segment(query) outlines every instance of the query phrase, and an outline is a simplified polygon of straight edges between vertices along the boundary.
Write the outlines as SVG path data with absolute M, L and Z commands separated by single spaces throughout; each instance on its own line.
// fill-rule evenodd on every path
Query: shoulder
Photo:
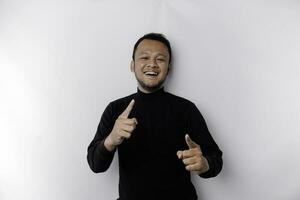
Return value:
M 170 99 L 169 102 L 176 111 L 184 115 L 185 116 L 198 116 L 201 118 L 203 118 L 202 114 L 199 109 L 194 102 L 186 98 L 167 92 L 168 99 Z
M 174 104 L 181 106 L 185 108 L 189 108 L 190 109 L 191 107 L 195 107 L 195 104 L 190 100 L 181 96 L 179 96 L 169 92 L 166 92 L 167 99 Z
M 114 105 L 123 104 L 125 101 L 125 103 L 129 102 L 128 103 L 135 97 L 136 93 L 133 93 L 124 97 L 119 98 L 111 101 L 110 104 Z
M 119 114 L 119 112 L 123 110 L 127 107 L 131 100 L 135 98 L 136 93 L 132 93 L 132 94 L 110 101 L 107 107 L 111 107 L 110 108 L 115 114 Z

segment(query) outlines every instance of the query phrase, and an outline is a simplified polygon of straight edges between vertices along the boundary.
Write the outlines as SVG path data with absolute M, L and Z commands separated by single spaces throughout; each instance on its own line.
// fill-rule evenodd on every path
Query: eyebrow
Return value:
M 150 52 L 148 51 L 144 51 L 140 53 L 140 55 L 144 54 L 148 54 Z M 167 55 L 160 53 L 157 54 L 165 57 L 167 57 Z

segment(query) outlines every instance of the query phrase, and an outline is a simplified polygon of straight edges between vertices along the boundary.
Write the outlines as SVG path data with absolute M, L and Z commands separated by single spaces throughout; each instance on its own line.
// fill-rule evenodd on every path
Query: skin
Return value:
M 132 109 L 134 104 L 134 100 L 132 100 L 124 111 L 120 114 L 116 120 L 113 128 L 111 132 L 105 140 L 104 142 L 104 146 L 106 147 L 108 151 L 112 151 L 116 149 L 118 145 L 120 145 L 124 140 L 125 139 L 129 139 L 133 130 L 136 128 L 137 122 L 136 118 L 128 118 L 129 115 Z
M 186 142 L 189 148 L 188 150 L 181 151 L 177 151 L 177 155 L 179 160 L 180 158 L 185 165 L 186 170 L 190 171 L 194 171 L 198 174 L 201 174 L 207 172 L 209 169 L 209 165 L 207 160 L 203 155 L 200 145 L 199 145 L 193 141 L 192 140 L 189 136 L 190 135 L 186 134 L 185 137 Z
M 141 91 L 145 93 L 149 93 L 154 92 L 162 87 L 165 80 L 166 79 L 170 69 L 169 59 L 169 55 L 167 47 L 162 43 L 158 41 L 154 40 L 144 39 L 138 46 L 135 53 L 135 59 L 131 61 L 130 69 L 134 73 L 138 83 L 138 87 Z M 153 77 L 143 74 L 147 71 L 153 71 L 158 73 L 158 76 Z
M 135 53 L 135 59 L 131 61 L 130 70 L 134 73 L 138 83 L 138 87 L 142 92 L 147 93 L 155 92 L 156 91 L 163 87 L 163 83 L 164 83 L 170 70 L 169 55 L 167 47 L 162 43 L 158 41 L 154 40 L 144 39 L 138 46 Z M 136 127 L 138 122 L 136 118 L 128 118 L 129 115 L 134 105 L 134 100 L 132 100 L 127 107 L 116 120 L 112 131 L 104 141 L 104 145 L 108 151 L 112 151 L 116 149 L 125 139 L 129 139 L 133 131 Z M 189 149 L 177 152 L 178 159 L 182 160 L 186 167 L 186 170 L 190 171 L 194 171 L 201 174 L 209 170 L 209 166 L 207 160 L 203 155 L 200 146 L 196 143 L 187 135 L 186 135 L 185 139 Z M 146 76 L 145 73 L 147 71 L 153 71 L 159 74 L 156 76 Z

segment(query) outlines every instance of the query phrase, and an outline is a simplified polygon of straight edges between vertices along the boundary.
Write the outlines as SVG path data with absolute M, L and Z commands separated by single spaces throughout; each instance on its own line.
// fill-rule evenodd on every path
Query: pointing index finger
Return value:
M 199 147 L 199 145 L 193 141 L 192 140 L 189 136 L 190 135 L 186 134 L 185 137 L 186 142 L 189 148 L 191 149 Z
M 133 107 L 135 101 L 133 100 L 135 99 L 132 99 L 127 107 L 123 112 L 124 113 L 121 113 L 120 117 L 124 118 L 128 118 L 129 115 Z

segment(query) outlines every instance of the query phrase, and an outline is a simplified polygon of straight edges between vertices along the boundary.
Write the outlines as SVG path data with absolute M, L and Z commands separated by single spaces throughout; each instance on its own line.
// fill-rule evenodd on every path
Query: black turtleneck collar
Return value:
M 150 93 L 146 93 L 142 92 L 138 87 L 137 90 L 137 97 L 144 100 L 152 100 L 160 97 L 163 96 L 164 92 L 165 94 L 164 87 L 161 88 L 155 91 Z

